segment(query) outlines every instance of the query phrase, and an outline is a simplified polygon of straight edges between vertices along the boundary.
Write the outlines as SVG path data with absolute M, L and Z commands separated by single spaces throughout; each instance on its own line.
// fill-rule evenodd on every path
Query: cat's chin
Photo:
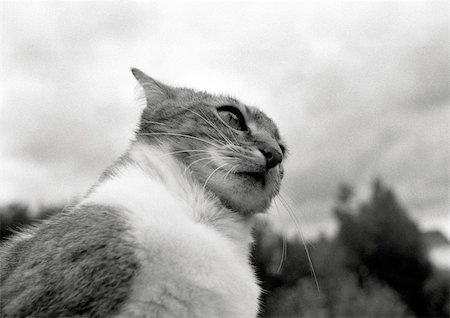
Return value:
M 264 213 L 269 207 L 274 196 L 277 195 L 279 186 L 280 178 L 273 170 L 269 172 L 244 172 L 234 173 L 229 182 L 226 186 L 223 182 L 212 182 L 209 188 L 212 191 L 217 195 L 224 206 L 243 215 L 252 215 L 258 213 Z

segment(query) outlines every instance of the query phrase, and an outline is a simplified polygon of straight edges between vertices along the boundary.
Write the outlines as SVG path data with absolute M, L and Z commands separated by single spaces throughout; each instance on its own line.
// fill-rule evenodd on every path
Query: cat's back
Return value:
M 1 312 L 3 317 L 18 316 L 49 317 L 76 316 L 104 317 L 109 316 L 116 312 L 128 297 L 133 280 L 139 268 L 139 263 L 135 254 L 135 246 L 128 232 L 127 226 L 118 210 L 106 206 L 89 204 L 55 216 L 32 231 L 28 234 L 24 234 L 5 243 L 0 252 L 1 291 Z
M 97 202 L 87 202 L 75 209 L 55 216 L 32 231 L 8 242 L 1 250 L 1 312 L 3 317 L 63 317 L 67 316 L 106 317 L 256 317 L 259 289 L 247 259 L 236 250 L 227 238 L 204 224 L 193 222 L 180 216 L 176 220 L 166 215 L 177 210 L 190 208 L 175 197 L 169 201 L 170 194 L 159 191 L 157 195 L 172 203 L 165 206 L 163 216 L 156 200 L 145 199 L 141 210 L 130 202 L 139 203 L 139 195 L 121 203 L 110 205 Z M 108 192 L 120 202 L 120 195 L 103 186 Z

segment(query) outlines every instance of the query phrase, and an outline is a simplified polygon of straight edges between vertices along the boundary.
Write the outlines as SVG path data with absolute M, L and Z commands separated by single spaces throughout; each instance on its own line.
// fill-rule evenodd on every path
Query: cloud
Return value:
M 84 192 L 103 169 L 125 149 L 138 119 L 140 108 L 134 104 L 133 79 L 129 72 L 129 66 L 137 66 L 156 78 L 171 84 L 234 94 L 245 102 L 261 107 L 278 123 L 291 149 L 291 156 L 287 162 L 286 194 L 293 198 L 291 204 L 306 222 L 317 222 L 329 217 L 337 184 L 345 180 L 363 189 L 374 176 L 381 176 L 398 191 L 402 200 L 421 219 L 423 211 L 442 210 L 446 199 L 448 155 L 447 151 L 448 125 L 446 113 L 448 105 L 448 6 L 447 2 L 329 3 L 267 3 L 256 6 L 252 3 L 133 3 L 112 2 L 52 3 L 42 2 L 25 4 L 8 2 L 4 7 L 1 80 L 4 91 L 0 112 L 1 182 L 0 202 L 18 199 L 31 199 L 44 202 L 62 200 Z

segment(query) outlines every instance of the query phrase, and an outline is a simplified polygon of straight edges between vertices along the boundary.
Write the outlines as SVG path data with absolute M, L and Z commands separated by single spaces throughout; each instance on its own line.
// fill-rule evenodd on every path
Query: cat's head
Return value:
M 146 102 L 137 134 L 137 139 L 150 143 L 164 144 L 173 156 L 184 163 L 187 172 L 192 174 L 201 186 L 215 194 L 226 207 L 242 214 L 251 214 L 265 211 L 273 198 L 278 192 L 283 175 L 283 161 L 286 150 L 275 123 L 257 108 L 250 107 L 231 97 L 206 93 L 184 88 L 174 88 L 161 83 L 149 77 L 141 71 L 133 68 L 132 72 L 144 90 Z

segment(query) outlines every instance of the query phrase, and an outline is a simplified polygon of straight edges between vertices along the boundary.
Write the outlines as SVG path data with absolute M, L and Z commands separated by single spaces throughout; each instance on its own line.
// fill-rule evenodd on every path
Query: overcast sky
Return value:
M 430 1 L 416 2 L 277 2 L 269 3 L 245 2 L 86 2 L 30 2 L 1 2 L 1 48 L 0 161 L 0 205 L 19 200 L 39 204 L 65 202 L 84 193 L 104 168 L 123 152 L 131 138 L 141 110 L 135 102 L 136 84 L 129 70 L 130 66 L 139 67 L 151 76 L 169 84 L 232 94 L 248 104 L 260 107 L 277 122 L 291 150 L 284 189 L 308 236 L 333 229 L 331 208 L 338 183 L 345 182 L 353 184 L 362 198 L 366 195 L 372 179 L 379 175 L 394 189 L 413 217 L 425 228 L 438 227 L 450 234 L 448 218 L 449 155 L 448 151 L 449 97 L 449 2 Z M 284 225 L 293 224 L 286 217 Z

